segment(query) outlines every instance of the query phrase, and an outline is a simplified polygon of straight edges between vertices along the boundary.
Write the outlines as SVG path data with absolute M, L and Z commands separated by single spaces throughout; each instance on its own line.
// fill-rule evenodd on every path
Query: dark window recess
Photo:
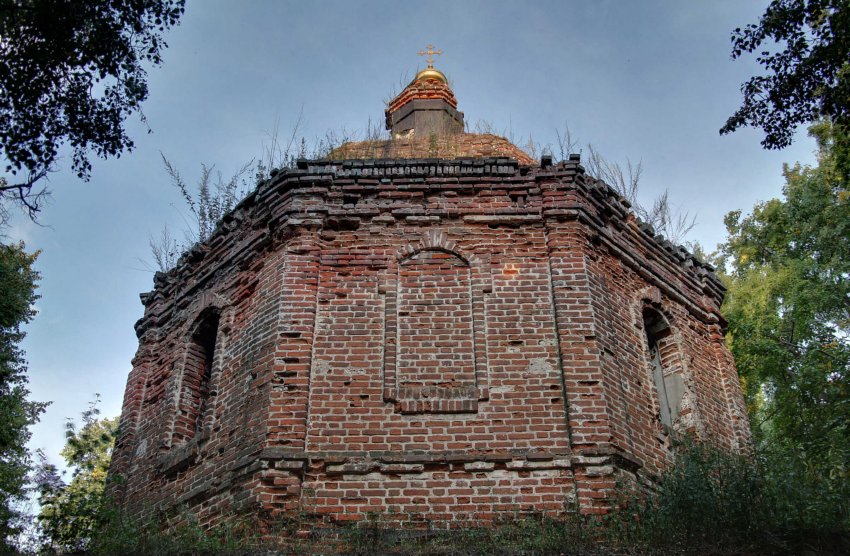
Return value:
M 659 404 L 659 418 L 667 430 L 671 429 L 681 410 L 681 404 L 684 392 L 684 386 L 678 352 L 669 324 L 663 315 L 654 309 L 646 308 L 643 312 L 644 328 L 646 333 L 651 369 Z
M 210 405 L 210 399 L 213 394 L 210 388 L 214 365 L 219 318 L 217 313 L 211 312 L 202 316 L 191 337 L 187 350 L 185 359 L 181 397 L 181 408 L 175 424 L 175 441 L 188 441 L 195 437 L 203 428 L 205 415 Z

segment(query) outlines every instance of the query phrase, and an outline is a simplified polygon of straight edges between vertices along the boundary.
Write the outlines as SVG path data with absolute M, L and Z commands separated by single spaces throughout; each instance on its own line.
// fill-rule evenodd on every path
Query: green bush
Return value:
M 104 508 L 100 514 L 101 527 L 98 533 L 91 538 L 87 553 L 98 555 L 131 554 L 142 554 L 156 556 L 210 554 L 254 554 L 259 542 L 257 532 L 243 522 L 229 522 L 210 528 L 203 528 L 191 514 L 185 514 L 169 518 L 163 515 L 161 520 L 150 519 L 140 522 L 136 522 L 126 519 L 117 511 L 111 508 Z M 166 528 L 165 523 L 177 523 Z
M 653 492 L 619 501 L 620 508 L 606 518 L 604 526 L 606 537 L 614 545 L 639 549 L 648 553 L 740 553 L 771 554 L 807 551 L 845 553 L 850 547 L 850 491 L 846 477 L 826 476 L 810 466 L 803 456 L 774 449 L 770 452 L 761 452 L 750 458 L 728 454 L 709 445 L 686 442 L 677 449 L 676 462 L 665 472 Z

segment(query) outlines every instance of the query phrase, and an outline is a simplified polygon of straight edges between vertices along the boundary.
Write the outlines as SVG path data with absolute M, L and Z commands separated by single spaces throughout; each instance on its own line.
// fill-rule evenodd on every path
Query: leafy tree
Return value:
M 46 404 L 28 401 L 26 366 L 23 352 L 19 346 L 24 337 L 21 327 L 35 315 L 32 305 L 38 297 L 34 292 L 39 275 L 32 267 L 38 254 L 26 254 L 23 244 L 0 245 L 0 329 L 0 553 L 7 547 L 8 538 L 19 530 L 22 515 L 17 506 L 26 496 L 25 479 L 30 467 L 30 455 L 25 445 L 30 437 L 29 426 L 37 421 Z
M 732 35 L 732 58 L 737 59 L 745 53 L 759 52 L 757 60 L 768 73 L 752 77 L 740 87 L 744 97 L 743 105 L 727 121 L 720 134 L 732 132 L 743 126 L 760 127 L 765 133 L 762 146 L 769 149 L 782 148 L 789 145 L 798 126 L 825 117 L 846 128 L 850 128 L 850 3 L 846 0 L 773 0 L 757 24 L 735 29 Z
M 825 121 L 810 127 L 819 145 L 818 166 L 786 166 L 783 196 L 755 206 L 751 215 L 742 218 L 739 210 L 726 216 L 729 238 L 723 249 L 727 266 L 731 268 L 730 289 L 723 309 L 729 320 L 729 342 L 744 384 L 756 435 L 764 444 L 802 454 L 814 473 L 820 474 L 824 480 L 848 480 L 850 467 L 850 186 L 844 166 L 850 153 L 850 144 L 843 130 Z
M 86 550 L 103 517 L 105 484 L 118 425 L 118 418 L 100 419 L 96 400 L 82 414 L 83 426 L 79 429 L 71 419 L 66 425 L 67 442 L 61 454 L 72 471 L 72 480 L 67 485 L 60 477 L 55 466 L 48 463 L 42 453 L 40 469 L 36 479 L 41 507 L 38 519 L 42 536 L 47 549 L 59 552 L 72 552 Z
M 91 171 L 90 152 L 102 157 L 117 156 L 134 147 L 122 124 L 129 114 L 140 111 L 141 103 L 148 97 L 145 64 L 159 65 L 162 61 L 163 32 L 177 23 L 184 10 L 184 0 L 101 0 L 84 2 L 40 0 L 0 0 L 0 139 L 10 179 L 0 182 L 0 201 L 15 202 L 27 209 L 32 218 L 37 213 L 43 192 L 32 188 L 54 168 L 60 146 L 67 143 L 73 150 L 73 169 L 81 179 L 88 179 Z

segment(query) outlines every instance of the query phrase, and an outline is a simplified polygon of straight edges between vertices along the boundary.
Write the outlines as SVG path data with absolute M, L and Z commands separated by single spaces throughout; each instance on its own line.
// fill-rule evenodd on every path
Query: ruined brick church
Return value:
M 115 499 L 132 517 L 179 509 L 193 513 L 206 526 L 235 515 L 256 515 L 268 520 L 294 510 L 330 522 L 361 519 L 373 512 L 398 520 L 487 520 L 502 512 L 603 513 L 618 483 L 654 478 L 671 460 L 671 442 L 687 433 L 732 451 L 747 450 L 749 430 L 736 370 L 724 342 L 724 319 L 719 312 L 724 290 L 711 268 L 638 221 L 623 198 L 607 185 L 587 175 L 577 154 L 555 164 L 548 155 L 536 161 L 501 137 L 464 133 L 463 115 L 446 77 L 430 63 L 388 106 L 385 117 L 392 139 L 345 144 L 321 160 L 307 160 L 273 174 L 223 219 L 212 237 L 185 254 L 173 270 L 155 275 L 153 291 L 141 295 L 145 316 L 135 325 L 140 343 L 128 380 L 112 467 Z

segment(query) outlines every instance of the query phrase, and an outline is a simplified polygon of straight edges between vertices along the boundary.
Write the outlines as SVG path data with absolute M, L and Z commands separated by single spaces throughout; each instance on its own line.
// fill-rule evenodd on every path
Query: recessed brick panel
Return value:
M 429 391 L 463 391 L 475 386 L 474 334 L 470 272 L 467 264 L 456 255 L 440 251 L 423 251 L 398 265 L 397 369 L 399 388 L 408 391 L 420 391 L 426 398 Z

